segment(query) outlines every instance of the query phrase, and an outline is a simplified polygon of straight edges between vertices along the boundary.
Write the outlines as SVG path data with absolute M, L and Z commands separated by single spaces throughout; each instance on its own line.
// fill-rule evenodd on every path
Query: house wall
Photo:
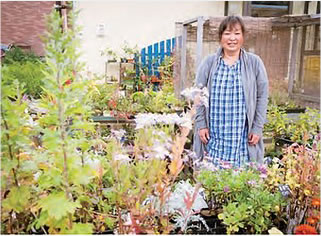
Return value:
M 81 10 L 78 23 L 84 26 L 81 34 L 82 44 L 81 43 L 83 54 L 82 59 L 87 62 L 88 68 L 91 71 L 102 75 L 105 71 L 105 64 L 106 58 L 100 55 L 100 51 L 109 47 L 120 53 L 122 46 L 126 40 L 129 46 L 134 47 L 136 44 L 139 48 L 143 48 L 151 44 L 170 38 L 175 37 L 175 22 L 182 22 L 198 16 L 224 16 L 224 1 L 140 1 L 109 1 L 105 2 L 101 1 L 82 1 L 76 2 L 75 7 Z M 98 36 L 96 31 L 99 24 L 105 25 L 105 34 L 102 36 Z M 114 64 L 114 67 L 108 68 L 108 71 L 114 71 L 115 74 L 120 67 Z
M 242 16 L 243 8 L 243 1 L 228 1 L 228 15 L 238 15 Z
M 12 43 L 22 47 L 23 48 L 31 50 L 38 55 L 43 56 L 44 54 L 44 46 L 39 36 L 43 35 L 45 28 L 45 15 L 49 14 L 55 3 L 54 1 L 10 1 L 1 1 L 1 43 L 8 44 Z

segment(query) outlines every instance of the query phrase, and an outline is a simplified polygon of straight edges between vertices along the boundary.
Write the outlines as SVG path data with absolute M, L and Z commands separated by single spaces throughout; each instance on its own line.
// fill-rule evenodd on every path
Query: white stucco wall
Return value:
M 293 4 L 293 9 L 292 14 L 303 14 L 304 12 L 304 8 L 305 2 L 303 1 L 294 1 Z
M 105 59 L 100 56 L 100 50 L 109 47 L 119 52 L 121 51 L 121 47 L 126 40 L 131 47 L 137 45 L 140 49 L 149 45 L 175 36 L 175 22 L 182 22 L 198 16 L 224 16 L 224 1 L 142 1 L 138 0 L 132 1 L 126 1 L 83 1 L 75 2 L 75 8 L 81 10 L 78 24 L 83 25 L 82 38 L 82 47 L 83 55 L 82 59 L 87 62 L 88 69 L 95 73 L 103 74 L 105 69 Z M 98 37 L 96 33 L 98 24 L 105 24 L 105 35 Z
M 229 1 L 228 4 L 228 15 L 237 15 L 242 16 L 243 6 L 243 1 Z

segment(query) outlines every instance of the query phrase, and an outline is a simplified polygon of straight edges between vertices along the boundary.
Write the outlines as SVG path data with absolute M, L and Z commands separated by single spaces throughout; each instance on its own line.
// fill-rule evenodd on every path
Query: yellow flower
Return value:
M 304 192 L 305 195 L 309 196 L 311 194 L 310 190 L 305 189 Z

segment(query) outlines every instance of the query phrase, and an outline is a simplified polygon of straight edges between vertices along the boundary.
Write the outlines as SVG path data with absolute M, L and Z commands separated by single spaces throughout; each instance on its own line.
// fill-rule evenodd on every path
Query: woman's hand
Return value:
M 252 146 L 257 144 L 260 139 L 260 136 L 256 134 L 252 133 L 250 133 L 248 137 L 248 139 L 249 145 L 250 145 Z
M 199 130 L 199 134 L 201 141 L 205 144 L 207 144 L 209 139 L 209 130 L 208 128 L 204 128 Z

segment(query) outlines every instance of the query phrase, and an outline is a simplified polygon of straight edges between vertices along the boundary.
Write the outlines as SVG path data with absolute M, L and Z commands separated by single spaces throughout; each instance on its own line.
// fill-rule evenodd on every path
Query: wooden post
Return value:
M 195 75 L 197 72 L 197 70 L 200 64 L 202 59 L 203 41 L 203 29 L 204 19 L 203 17 L 199 17 L 197 21 L 197 45 L 196 58 L 196 62 Z
M 293 30 L 293 37 L 291 50 L 290 59 L 291 57 L 290 66 L 289 76 L 288 89 L 288 94 L 291 95 L 292 95 L 294 82 L 296 75 L 296 59 L 297 55 L 298 39 L 298 35 L 299 29 L 298 27 L 294 27 Z
M 304 85 L 303 77 L 304 75 L 304 56 L 306 41 L 306 32 L 307 26 L 304 26 L 302 32 L 302 41 L 301 45 L 300 62 L 300 67 L 298 84 L 299 84 L 298 86 L 300 90 L 300 93 L 302 93 L 302 89 Z
M 107 76 L 107 74 L 108 61 L 108 59 L 105 63 L 105 83 L 109 82 L 108 81 Z
M 183 91 L 185 87 L 186 73 L 186 54 L 187 46 L 186 48 L 187 38 L 187 25 L 183 24 L 182 42 L 181 57 L 181 67 L 180 84 L 180 90 L 179 92 Z
M 251 16 L 251 2 L 247 1 L 244 1 L 243 4 L 242 15 L 245 16 Z
M 62 15 L 63 13 L 63 27 L 65 33 L 68 29 L 67 12 L 66 3 L 67 5 L 66 1 L 62 1 L 62 5 L 65 7 L 61 10 L 63 11 Z

